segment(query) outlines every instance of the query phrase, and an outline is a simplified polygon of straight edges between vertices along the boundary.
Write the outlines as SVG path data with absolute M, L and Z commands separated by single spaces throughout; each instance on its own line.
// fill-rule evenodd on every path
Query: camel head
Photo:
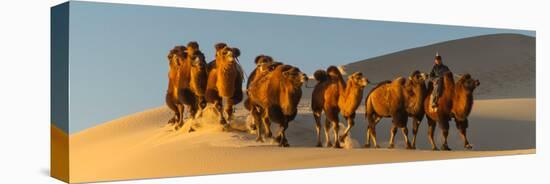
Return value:
M 352 73 L 348 78 L 348 84 L 353 84 L 355 86 L 360 86 L 358 87 L 362 88 L 366 87 L 368 83 L 368 79 L 364 77 L 363 76 L 361 72 L 356 72 Z
M 255 61 L 256 66 L 258 66 L 264 64 L 272 63 L 274 61 L 272 57 L 270 56 L 264 55 L 260 55 L 256 57 L 254 63 Z
M 295 87 L 299 87 L 305 82 L 308 80 L 307 75 L 299 70 L 298 68 L 294 67 L 288 67 L 290 68 L 282 72 L 283 80 L 290 82 Z
M 196 41 L 192 41 L 187 44 L 186 53 L 191 54 L 195 52 L 196 51 L 201 50 L 199 49 L 199 45 Z
M 421 72 L 417 70 L 416 70 L 411 73 L 411 75 L 407 79 L 415 84 L 421 84 L 425 83 L 425 80 L 427 80 L 428 76 L 426 73 Z
M 264 63 L 257 65 L 257 75 L 261 75 L 266 74 L 272 71 L 274 71 L 277 66 L 282 65 L 282 63 L 278 62 L 270 62 L 268 63 Z
M 183 60 L 186 56 L 186 47 L 184 46 L 175 46 L 169 53 L 167 57 L 169 61 L 169 66 L 171 67 L 175 67 L 179 66 L 183 64 Z
M 274 62 L 272 57 L 264 55 L 260 55 L 256 57 L 254 62 L 255 62 L 257 70 L 257 72 L 262 73 L 269 71 L 271 71 L 277 66 L 272 65 Z
M 216 60 L 223 61 L 231 63 L 238 61 L 238 57 L 240 56 L 240 49 L 236 48 L 232 48 L 227 45 L 228 44 L 223 43 L 219 43 L 215 45 L 216 51 Z
M 192 68 L 194 68 L 202 70 L 206 69 L 206 63 L 204 54 L 199 50 L 194 50 L 193 52 L 188 54 L 188 58 L 190 62 Z
M 475 79 L 472 78 L 470 74 L 465 74 L 460 76 L 458 82 L 457 80 L 457 85 L 462 87 L 467 90 L 471 92 L 475 90 L 480 84 L 479 80 Z

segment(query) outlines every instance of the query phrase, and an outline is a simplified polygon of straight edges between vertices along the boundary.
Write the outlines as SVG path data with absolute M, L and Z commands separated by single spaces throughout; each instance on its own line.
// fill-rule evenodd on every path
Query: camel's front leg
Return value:
M 183 104 L 178 104 L 177 106 L 179 118 L 178 116 L 178 123 L 174 126 L 175 130 L 177 130 L 183 126 L 184 122 L 184 111 L 185 109 Z
M 340 137 L 340 142 L 344 142 L 346 137 L 349 136 L 349 133 L 351 129 L 354 125 L 354 117 L 355 117 L 353 114 L 352 116 L 346 117 L 347 121 L 347 127 L 343 133 Z
M 333 123 L 332 121 L 332 126 L 334 137 L 334 141 L 333 148 L 341 148 L 339 140 L 338 141 L 339 137 L 338 135 L 339 129 L 339 125 L 338 121 L 334 121 Z
M 395 124 L 393 125 L 392 126 L 390 130 L 390 137 L 389 144 L 388 148 L 390 149 L 394 148 L 395 135 L 397 131 L 397 128 Z
M 227 120 L 229 124 L 230 120 L 231 122 L 233 118 L 233 101 L 232 99 L 228 97 L 224 97 L 224 110 L 227 115 L 226 121 Z
M 439 122 L 441 126 L 440 127 L 441 131 L 442 130 L 443 139 L 443 143 L 441 147 L 442 150 L 447 150 L 447 151 L 451 150 L 449 146 L 448 145 L 449 126 L 449 124 L 448 120 L 446 120 L 442 119 L 441 117 Z
M 468 149 L 472 149 L 473 148 L 471 144 L 469 142 L 467 136 L 466 130 L 468 127 L 468 119 L 466 119 L 462 121 L 456 120 L 457 129 L 459 129 L 460 134 L 462 138 L 464 141 L 464 148 Z
M 429 141 L 432 146 L 432 150 L 437 151 L 435 150 L 439 150 L 436 145 L 434 139 L 434 133 L 436 126 L 436 121 L 428 117 L 427 119 L 428 127 L 428 137 Z
M 256 139 L 257 142 L 264 142 L 264 140 L 262 138 L 261 122 L 259 121 L 262 121 L 263 117 L 261 117 L 261 115 L 257 107 L 252 107 L 251 113 L 253 117 L 254 121 L 254 126 L 255 124 L 257 138 Z

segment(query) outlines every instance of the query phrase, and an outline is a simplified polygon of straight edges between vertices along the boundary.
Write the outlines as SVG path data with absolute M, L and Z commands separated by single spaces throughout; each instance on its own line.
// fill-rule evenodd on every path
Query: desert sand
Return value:
M 249 122 L 248 112 L 242 108 L 242 104 L 237 106 L 235 119 L 231 124 L 230 131 L 223 132 L 217 122 L 216 114 L 210 107 L 204 112 L 204 117 L 194 121 L 188 120 L 183 129 L 176 131 L 166 123 L 173 113 L 163 106 L 133 114 L 69 135 L 70 164 L 70 182 L 81 182 L 199 175 L 307 168 L 431 160 L 522 154 L 533 154 L 536 148 L 535 87 L 535 38 L 513 34 L 497 34 L 449 41 L 402 51 L 349 64 L 347 68 L 350 72 L 361 71 L 371 81 L 379 81 L 407 75 L 416 69 L 426 71 L 431 67 L 433 56 L 436 51 L 443 55 L 444 61 L 457 74 L 468 72 L 481 81 L 481 85 L 475 92 L 475 100 L 468 130 L 468 136 L 474 150 L 464 150 L 462 141 L 452 121 L 449 138 L 449 145 L 453 151 L 431 151 L 428 141 L 426 119 L 421 124 L 417 141 L 417 150 L 405 150 L 402 134 L 396 135 L 396 149 L 386 149 L 389 138 L 390 121 L 386 118 L 377 126 L 379 149 L 367 149 L 360 146 L 364 144 L 365 124 L 363 105 L 357 111 L 356 124 L 352 129 L 350 138 L 346 140 L 345 149 L 321 148 L 314 147 L 316 142 L 313 117 L 309 108 L 311 88 L 304 88 L 304 94 L 299 106 L 299 114 L 295 120 L 290 123 L 287 135 L 291 148 L 280 148 L 271 142 L 259 143 L 255 141 L 255 135 L 246 129 Z M 436 135 L 437 146 L 441 146 L 440 132 L 437 128 Z M 188 134 L 189 127 L 193 127 L 197 130 Z M 52 131 L 52 135 L 63 133 L 60 131 Z M 365 90 L 365 94 L 372 88 L 371 84 Z M 276 125 L 272 125 L 272 130 L 277 131 Z
M 280 148 L 271 142 L 259 143 L 255 141 L 255 135 L 246 131 L 247 111 L 241 108 L 237 109 L 237 115 L 229 132 L 223 132 L 217 124 L 213 123 L 216 115 L 212 109 L 207 109 L 203 117 L 196 121 L 187 120 L 185 128 L 175 131 L 165 124 L 172 114 L 166 107 L 160 107 L 124 117 L 78 133 L 70 135 L 70 182 L 77 182 L 114 180 L 215 174 L 290 169 L 323 167 L 446 159 L 535 153 L 535 138 L 534 99 L 511 99 L 507 100 L 477 100 L 471 119 L 470 140 L 474 146 L 474 151 L 466 151 L 461 147 L 462 143 L 455 129 L 451 128 L 450 147 L 456 149 L 450 152 L 438 151 L 431 151 L 426 136 L 425 124 L 421 125 L 418 141 L 418 150 L 404 150 L 402 137 L 397 135 L 397 149 L 366 149 L 360 147 L 364 142 L 365 120 L 361 112 L 356 119 L 357 123 L 352 132 L 352 138 L 345 141 L 347 149 L 315 148 L 314 120 L 305 103 L 301 106 L 300 115 L 291 123 L 288 133 L 291 148 Z M 379 125 L 378 138 L 382 147 L 387 146 L 390 122 L 386 120 Z M 187 134 L 188 127 L 193 123 L 203 126 L 195 127 L 196 131 Z M 278 127 L 272 125 L 273 131 Z M 521 114 L 516 116 L 510 114 Z

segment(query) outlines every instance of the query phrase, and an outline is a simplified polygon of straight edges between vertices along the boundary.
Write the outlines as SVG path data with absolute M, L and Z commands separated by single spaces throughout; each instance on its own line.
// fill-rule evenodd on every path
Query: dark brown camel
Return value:
M 325 113 L 325 127 L 324 125 L 326 147 L 332 146 L 336 148 L 340 148 L 340 142 L 348 135 L 351 128 L 354 124 L 355 112 L 359 105 L 362 99 L 363 90 L 366 85 L 368 80 L 362 76 L 362 73 L 356 72 L 349 76 L 346 84 L 339 69 L 335 66 L 331 66 L 325 71 L 319 70 L 314 73 L 314 77 L 318 82 L 313 90 L 311 106 L 316 123 L 317 143 L 318 148 L 322 146 L 320 134 L 321 122 L 321 117 L 323 110 Z M 347 121 L 348 125 L 344 133 L 340 136 L 338 136 L 339 122 L 338 116 L 340 112 Z M 334 133 L 334 144 L 331 143 L 329 136 L 330 129 L 332 129 Z
M 443 85 L 442 87 L 443 91 L 438 100 L 437 106 L 437 110 L 431 108 L 430 96 L 427 96 L 424 101 L 424 106 L 429 127 L 428 132 L 428 137 L 432 146 L 432 150 L 438 150 L 438 149 L 433 139 L 436 122 L 439 124 L 444 139 L 441 148 L 443 150 L 450 150 L 447 142 L 449 130 L 449 121 L 453 118 L 455 119 L 457 128 L 459 130 L 460 134 L 464 141 L 464 146 L 467 150 L 472 148 L 466 136 L 466 130 L 468 127 L 468 120 L 467 118 L 470 113 L 473 106 L 473 92 L 480 84 L 479 80 L 474 80 L 469 74 L 462 75 L 455 84 L 452 72 L 446 72 L 443 76 Z M 432 93 L 433 87 L 430 83 L 428 86 L 428 94 Z
M 409 76 L 405 84 L 405 93 L 406 109 L 408 116 L 412 118 L 413 122 L 412 121 L 413 127 L 413 136 L 411 145 L 412 149 L 416 149 L 416 139 L 418 131 L 419 126 L 423 119 L 425 115 L 424 106 L 424 100 L 427 95 L 427 88 L 425 82 L 427 75 L 416 70 Z
M 251 82 L 248 92 L 251 106 L 254 107 L 258 107 L 262 109 L 262 119 L 268 119 L 272 122 L 279 124 L 279 130 L 277 134 L 276 139 L 280 146 L 288 147 L 289 145 L 285 132 L 290 121 L 294 120 L 297 114 L 297 106 L 302 95 L 301 85 L 307 80 L 307 76 L 297 68 L 289 65 L 278 65 L 273 71 L 256 80 Z M 261 139 L 261 130 L 258 128 L 258 139 Z M 266 127 L 266 133 L 270 132 L 269 127 Z M 259 121 L 255 121 L 257 128 L 259 125 Z

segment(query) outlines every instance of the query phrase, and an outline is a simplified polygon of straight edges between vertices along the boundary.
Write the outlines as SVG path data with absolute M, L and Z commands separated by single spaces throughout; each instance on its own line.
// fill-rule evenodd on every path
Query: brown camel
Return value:
M 206 93 L 206 101 L 214 104 L 220 113 L 220 122 L 222 125 L 226 125 L 228 120 L 231 120 L 233 115 L 233 106 L 241 102 L 243 98 L 242 84 L 244 77 L 243 71 L 241 67 L 238 63 L 238 58 L 240 55 L 240 50 L 237 48 L 232 48 L 224 43 L 219 43 L 215 45 L 216 51 L 216 59 L 209 64 L 208 69 L 208 79 Z M 223 112 L 228 115 L 226 119 Z
M 174 116 L 168 121 L 169 124 L 173 124 L 179 122 L 179 116 L 180 118 L 178 107 L 180 104 L 178 100 L 177 87 L 176 87 L 178 80 L 177 75 L 180 65 L 183 61 L 186 56 L 185 51 L 186 50 L 185 46 L 175 46 L 169 53 L 167 57 L 169 61 L 168 84 L 167 93 L 165 98 L 165 102 L 168 107 L 174 112 Z
M 321 117 L 323 110 L 325 113 L 325 137 L 326 147 L 332 146 L 336 148 L 340 148 L 340 142 L 348 135 L 351 128 L 354 124 L 355 112 L 361 101 L 364 88 L 367 84 L 368 80 L 362 76 L 362 73 L 356 72 L 349 76 L 346 84 L 339 69 L 334 66 L 329 66 L 327 71 L 319 70 L 314 73 L 314 77 L 318 82 L 313 90 L 311 106 L 316 124 L 317 146 L 322 147 L 320 134 L 321 124 Z M 338 136 L 339 122 L 338 116 L 340 112 L 347 121 L 348 125 L 345 131 L 340 137 Z M 332 144 L 329 137 L 329 132 L 332 126 L 334 133 L 334 144 Z
M 247 96 L 251 96 L 248 93 L 250 85 L 252 82 L 261 78 L 275 69 L 279 65 L 283 64 L 279 62 L 275 62 L 271 56 L 263 55 L 258 55 L 255 59 L 256 68 L 252 71 L 247 81 Z M 266 131 L 265 137 L 268 138 L 272 136 L 269 128 L 271 123 L 268 118 L 262 119 L 262 115 L 264 110 L 259 106 L 252 106 L 248 97 L 244 102 L 245 107 L 251 114 L 254 119 L 254 126 L 250 128 L 256 131 L 257 135 L 257 141 L 262 142 L 265 140 L 261 137 L 262 133 L 259 131 L 262 131 L 261 127 L 259 126 L 261 121 L 263 125 L 265 133 Z
M 276 137 L 276 140 L 280 146 L 288 147 L 289 145 L 285 132 L 288 127 L 288 123 L 296 118 L 297 112 L 297 106 L 302 95 L 301 85 L 307 80 L 307 76 L 297 68 L 289 65 L 278 65 L 275 69 L 262 77 L 251 82 L 250 87 L 248 91 L 250 104 L 253 109 L 262 109 L 261 113 L 262 113 L 260 120 L 268 119 L 272 122 L 279 124 L 279 130 Z M 261 130 L 258 128 L 257 140 L 261 140 Z M 270 134 L 270 127 L 265 127 L 266 131 L 265 134 Z M 256 127 L 259 127 L 259 121 L 255 121 Z
M 183 126 L 184 121 L 183 117 L 186 105 L 189 110 L 190 117 L 194 119 L 198 111 L 204 107 L 204 96 L 207 78 L 206 69 L 206 64 L 204 54 L 200 51 L 198 43 L 194 42 L 189 42 L 184 53 L 185 58 L 181 60 L 177 74 L 177 79 L 176 84 L 177 92 L 176 96 L 179 103 L 177 107 L 179 113 L 178 123 L 175 127 L 176 130 Z
M 427 75 L 416 70 L 409 76 L 405 84 L 405 93 L 406 109 L 408 116 L 412 118 L 413 122 L 413 137 L 411 145 L 412 149 L 416 149 L 416 139 L 418 131 L 419 126 L 423 119 L 425 115 L 424 106 L 424 98 L 428 95 L 426 86 L 425 81 L 427 79 Z
M 397 133 L 397 129 L 400 128 L 404 138 L 407 150 L 412 148 L 409 142 L 408 137 L 407 121 L 408 119 L 406 108 L 405 85 L 406 79 L 400 77 L 392 81 L 385 81 L 379 84 L 371 90 L 366 99 L 365 105 L 366 111 L 365 115 L 368 121 L 368 127 L 367 127 L 365 147 L 370 147 L 370 141 L 371 137 L 375 148 L 379 147 L 376 140 L 376 126 L 383 117 L 392 117 L 392 123 L 390 141 L 388 148 L 394 148 L 395 134 Z
M 470 113 L 473 106 L 473 92 L 480 84 L 479 80 L 475 80 L 468 74 L 461 76 L 455 84 L 452 72 L 446 72 L 443 76 L 443 91 L 438 100 L 437 110 L 431 108 L 430 96 L 427 96 L 424 101 L 424 106 L 429 127 L 428 132 L 428 137 L 432 146 L 432 150 L 438 150 L 433 138 L 434 131 L 436 126 L 436 121 L 439 125 L 444 139 L 441 148 L 443 150 L 450 150 L 447 142 L 449 130 L 449 121 L 453 118 L 455 119 L 456 125 L 464 142 L 464 148 L 471 149 L 472 147 L 469 142 L 466 135 L 466 130 L 468 127 L 468 120 L 467 118 Z M 428 86 L 428 94 L 432 93 L 433 87 L 430 83 Z

